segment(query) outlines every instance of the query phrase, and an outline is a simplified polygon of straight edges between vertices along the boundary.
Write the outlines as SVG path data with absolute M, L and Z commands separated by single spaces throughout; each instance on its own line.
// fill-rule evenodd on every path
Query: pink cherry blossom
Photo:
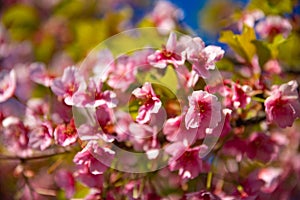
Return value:
M 138 151 L 146 151 L 146 154 L 149 150 L 150 151 L 148 155 L 151 157 L 151 149 L 152 151 L 155 155 L 155 151 L 160 147 L 159 143 L 157 139 L 157 130 L 154 128 L 145 124 L 130 123 L 129 128 L 130 134 L 128 140 L 131 141 L 132 144 L 134 149 Z
M 218 124 L 221 120 L 221 105 L 216 96 L 209 93 L 208 92 L 199 90 L 200 91 L 194 91 L 190 97 L 189 95 L 189 107 L 185 117 L 185 125 L 187 129 L 193 128 L 197 128 L 205 133 L 211 133 L 213 128 L 217 127 Z
M 207 171 L 209 167 L 207 163 L 206 163 L 200 158 L 199 153 L 201 150 L 205 150 L 207 147 L 204 145 L 199 146 L 191 148 L 191 147 L 185 145 L 181 142 L 177 142 L 169 145 L 165 150 L 167 153 L 171 155 L 171 157 L 169 160 L 169 167 L 171 171 L 176 171 L 178 170 L 179 175 L 184 179 L 192 179 L 199 175 L 199 173 L 203 172 L 207 172 Z
M 181 83 L 184 87 L 185 88 L 193 88 L 198 81 L 200 77 L 199 77 L 198 73 L 193 70 L 189 71 L 187 67 L 183 66 L 184 67 L 177 68 L 176 71 L 178 74 L 178 78 Z
M 102 91 L 103 83 L 100 77 L 96 78 L 96 77 L 90 79 L 86 91 L 77 91 L 73 96 L 72 100 L 76 106 L 91 107 L 97 107 L 101 105 L 107 104 L 109 108 L 115 107 L 117 103 L 116 94 L 113 92 L 109 90 Z
M 246 152 L 248 157 L 252 159 L 256 159 L 261 161 L 264 162 L 268 162 L 275 158 L 276 157 L 278 152 L 278 148 L 275 142 L 267 135 L 263 133 L 253 133 L 250 137 L 248 143 Z
M 66 170 L 61 170 L 57 172 L 55 176 L 55 181 L 57 185 L 65 191 L 66 197 L 67 198 L 69 199 L 72 198 L 75 192 L 75 181 L 72 173 Z
M 133 62 L 135 66 L 138 66 L 138 70 L 145 71 L 149 70 L 153 68 L 148 61 L 148 57 L 156 51 L 153 49 L 146 48 L 146 49 L 137 50 L 137 51 L 133 53 L 130 57 L 130 62 Z
M 103 139 L 110 141 L 112 141 L 114 140 L 115 132 L 113 110 L 109 108 L 105 103 L 104 105 L 97 107 L 96 112 L 96 119 L 98 123 L 98 127 L 97 129 L 101 128 L 101 131 L 105 134 L 102 134 Z
M 151 18 L 158 28 L 159 32 L 165 34 L 167 34 L 169 31 L 174 29 L 178 20 L 182 18 L 183 14 L 181 10 L 180 10 L 171 3 L 169 1 L 161 0 L 159 1 L 158 1 L 152 13 L 151 14 Z
M 105 49 L 96 53 L 91 56 L 93 58 L 87 57 L 89 58 L 84 62 L 82 67 L 85 69 L 89 69 L 90 66 L 93 66 L 93 69 L 92 69 L 95 75 L 96 76 L 100 76 L 102 80 L 103 81 L 107 80 L 108 76 L 109 71 L 110 73 L 111 68 L 116 68 L 114 67 L 115 63 L 115 60 L 112 53 L 107 49 Z M 90 70 L 85 70 L 88 71 Z
M 234 108 L 244 108 L 250 103 L 251 99 L 251 97 L 246 93 L 250 91 L 250 87 L 246 85 L 242 86 L 240 84 L 234 83 L 232 85 L 232 103 Z
M 125 56 L 121 56 L 123 57 L 118 58 L 117 62 L 113 65 L 111 65 L 109 69 L 109 73 L 108 82 L 107 80 L 108 85 L 115 89 L 119 89 L 123 92 L 127 90 L 130 85 L 131 84 L 136 81 L 137 67 L 130 57 Z
M 264 17 L 264 13 L 260 10 L 256 9 L 254 10 L 248 11 L 242 14 L 242 16 L 240 20 L 239 19 L 237 26 L 238 24 L 238 28 L 241 32 L 242 30 L 244 25 L 247 25 L 249 27 L 254 27 L 256 21 L 257 21 Z
M 258 33 L 262 38 L 266 38 L 268 37 L 272 38 L 278 34 L 282 34 L 285 37 L 287 37 L 292 29 L 292 26 L 288 20 L 279 16 L 268 16 L 264 21 L 260 21 L 256 26 L 255 28 Z
M 138 115 L 136 119 L 137 122 L 143 124 L 144 124 L 150 121 L 151 117 L 152 114 L 157 113 L 161 107 L 161 103 L 162 104 L 160 100 L 156 95 L 151 85 L 151 83 L 147 82 L 141 87 L 143 88 L 136 88 L 132 93 L 134 96 L 142 101 L 142 105 L 140 107 L 138 111 Z
M 230 109 L 234 110 L 238 108 L 244 108 L 250 103 L 251 99 L 250 95 L 249 94 L 252 90 L 250 86 L 246 85 L 242 85 L 236 82 L 234 82 L 228 79 L 223 80 L 223 84 L 219 84 L 215 86 L 211 87 L 212 86 L 207 86 L 205 87 L 206 91 L 211 92 L 218 92 L 224 97 L 223 102 L 226 107 Z
M 58 144 L 65 147 L 66 146 L 70 145 L 76 142 L 78 137 L 77 132 L 75 125 L 74 119 L 70 119 L 72 120 L 67 124 L 60 124 L 55 128 L 54 133 L 54 138 L 57 143 Z
M 37 123 L 34 127 L 33 127 L 29 134 L 29 146 L 30 146 L 34 149 L 38 149 L 42 151 L 49 147 L 51 145 L 52 141 L 53 133 L 53 129 L 50 123 L 48 122 L 44 122 L 38 125 Z
M 290 82 L 283 84 L 279 86 L 274 86 L 272 89 L 272 94 L 265 101 L 265 109 L 267 117 L 268 122 L 273 122 L 275 123 L 282 128 L 289 127 L 287 126 L 292 126 L 295 119 L 299 117 L 300 117 L 300 100 L 298 90 L 297 92 L 298 85 L 296 81 L 290 81 Z
M 103 187 L 104 175 L 102 174 L 92 174 L 87 166 L 82 166 L 82 168 L 74 173 L 74 177 L 80 181 L 81 182 L 88 187 L 93 188 L 102 189 Z
M 72 97 L 74 93 L 80 89 L 82 90 L 86 87 L 84 79 L 77 68 L 73 66 L 65 69 L 62 76 L 53 80 L 53 82 L 51 86 L 52 91 L 58 96 L 64 98 L 64 102 L 68 105 L 73 105 Z
M 30 76 L 31 80 L 32 80 L 37 83 L 41 84 L 47 87 L 50 87 L 54 78 L 54 76 L 50 75 L 47 71 L 45 65 L 42 63 L 33 63 L 29 66 L 30 70 Z
M 116 139 L 119 141 L 126 141 L 128 138 L 130 134 L 129 125 L 133 122 L 132 118 L 129 113 L 123 112 L 124 111 L 120 111 L 116 112 L 116 124 L 115 131 L 117 134 Z
M 247 141 L 243 140 L 240 138 L 235 136 L 230 140 L 227 141 L 224 145 L 221 151 L 225 154 L 224 155 L 230 156 L 235 158 L 237 162 L 238 161 L 242 161 L 240 160 L 242 159 L 244 154 L 247 150 Z
M 114 152 L 108 148 L 99 146 L 99 145 L 95 140 L 91 140 L 86 146 L 86 147 L 76 154 L 73 160 L 73 161 L 79 168 L 78 172 L 79 171 L 86 171 L 86 167 L 90 173 L 94 175 L 96 175 L 103 174 L 106 170 L 108 168 L 107 164 L 111 164 L 113 160 L 114 156 Z M 104 159 L 106 163 L 104 164 L 99 160 L 103 160 Z
M 14 70 L 12 70 L 9 72 L 2 71 L 0 74 L 0 103 L 4 102 L 10 98 L 11 97 L 12 97 L 15 91 L 16 87 L 16 75 Z
M 165 68 L 169 65 L 167 64 L 171 64 L 176 68 L 177 68 L 183 65 L 185 61 L 184 57 L 180 56 L 184 49 L 182 45 L 181 44 L 177 42 L 177 37 L 175 33 L 171 32 L 166 45 L 165 47 L 164 45 L 162 50 L 158 50 L 153 54 L 151 54 L 148 58 L 149 63 L 153 66 L 159 68 Z
M 269 61 L 265 63 L 264 68 L 268 73 L 273 74 L 281 74 L 282 72 L 282 71 L 279 61 L 276 59 L 273 59 L 269 60 Z
M 32 150 L 29 146 L 29 129 L 19 118 L 10 116 L 10 117 L 5 118 L 2 122 L 2 126 L 4 127 L 3 137 L 4 135 L 4 143 L 9 151 L 13 152 L 14 153 L 19 156 L 24 157 L 28 156 L 32 154 Z
M 172 142 L 176 142 L 180 141 L 186 144 L 191 145 L 194 143 L 197 138 L 197 128 L 193 128 L 187 129 L 185 126 L 184 120 L 184 116 L 182 115 L 181 115 L 174 118 L 169 118 L 165 123 L 163 128 L 163 132 L 166 136 L 167 140 L 171 141 Z
M 32 98 L 28 100 L 27 104 L 26 113 L 26 117 L 31 118 L 37 119 L 46 118 L 46 117 L 49 112 L 49 106 L 48 101 L 47 103 L 44 99 L 36 98 Z
M 205 47 L 205 44 L 202 39 L 198 37 L 192 38 L 186 37 L 183 42 L 184 42 L 186 46 L 186 50 L 184 51 L 184 55 L 186 55 L 186 59 L 190 62 L 192 63 L 193 70 L 200 76 L 204 78 L 208 78 L 209 76 L 209 70 L 211 69 L 215 69 L 215 62 L 219 61 L 223 56 L 224 54 L 224 50 L 217 46 L 210 45 Z

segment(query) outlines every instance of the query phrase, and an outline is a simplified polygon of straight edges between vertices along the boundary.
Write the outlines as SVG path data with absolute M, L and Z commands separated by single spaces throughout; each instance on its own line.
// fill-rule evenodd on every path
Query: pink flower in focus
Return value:
M 75 192 L 75 181 L 72 173 L 65 170 L 61 170 L 57 172 L 55 176 L 55 181 L 58 186 L 58 187 L 62 188 L 65 192 L 66 196 L 66 198 L 71 199 L 73 196 Z
M 300 105 L 299 94 L 297 90 L 298 86 L 297 82 L 295 81 L 290 81 L 290 82 L 283 84 L 279 86 L 273 86 L 272 90 L 272 94 L 265 101 L 265 112 L 266 110 L 267 119 L 269 122 L 273 122 L 280 126 L 282 128 L 288 127 L 292 126 L 295 119 L 300 117 Z
M 267 37 L 274 38 L 277 34 L 281 34 L 285 37 L 287 37 L 292 29 L 292 26 L 288 20 L 283 18 L 279 16 L 268 16 L 264 21 L 260 21 L 256 26 L 256 30 L 261 37 L 264 38 L 269 38 Z
M 197 128 L 204 131 L 204 133 L 211 133 L 213 128 L 217 127 L 218 124 L 221 120 L 221 105 L 216 96 L 208 93 L 209 92 L 198 90 L 200 91 L 194 91 L 190 97 L 189 95 L 189 107 L 185 117 L 185 125 L 187 129 L 193 128 Z
M 175 142 L 177 143 L 173 143 L 166 147 L 165 151 L 172 156 L 169 160 L 169 167 L 171 171 L 174 171 L 179 170 L 178 172 L 182 179 L 192 179 L 196 177 L 202 172 L 207 172 L 207 171 L 209 167 L 207 163 L 200 159 L 199 153 L 201 150 L 205 150 L 207 147 L 204 145 L 199 146 L 195 147 L 192 148 L 185 145 L 181 142 Z
M 206 91 L 213 93 L 218 92 L 224 97 L 223 102 L 226 107 L 231 109 L 234 110 L 238 108 L 244 108 L 250 103 L 251 99 L 251 98 L 248 94 L 252 89 L 247 85 L 241 85 L 228 79 L 223 80 L 223 84 L 219 84 L 215 86 L 211 87 L 210 86 L 206 86 Z
M 78 152 L 75 156 L 73 160 L 74 163 L 78 166 L 79 172 L 81 171 L 85 172 L 87 168 L 90 173 L 94 175 L 96 175 L 103 174 L 108 167 L 108 163 L 110 165 L 112 162 L 114 157 L 115 151 L 114 153 L 111 149 L 104 147 L 100 147 L 98 143 L 94 140 L 91 140 L 82 151 Z M 105 160 L 106 163 L 103 164 L 100 160 Z
M 56 127 L 54 131 L 54 138 L 57 143 L 58 144 L 65 147 L 66 146 L 70 145 L 76 142 L 78 137 L 77 131 L 75 125 L 74 119 L 70 119 L 72 120 L 67 124 L 61 124 Z
M 30 132 L 29 135 L 29 146 L 33 148 L 34 149 L 38 149 L 42 151 L 49 147 L 50 146 L 52 142 L 53 130 L 51 124 L 48 122 L 44 122 L 40 124 L 36 124 Z
M 186 37 L 183 42 L 184 42 L 186 46 L 186 50 L 184 52 L 185 55 L 187 60 L 192 63 L 192 67 L 195 72 L 200 76 L 204 78 L 208 78 L 209 76 L 209 70 L 211 69 L 215 69 L 215 62 L 219 61 L 223 56 L 224 54 L 224 50 L 217 46 L 210 45 L 205 47 L 205 45 L 202 39 L 198 37 L 192 38 Z
M 65 69 L 62 77 L 54 79 L 51 86 L 52 91 L 58 96 L 64 98 L 64 102 L 68 105 L 72 105 L 75 103 L 72 101 L 72 97 L 75 92 L 79 90 L 83 90 L 86 86 L 83 76 L 80 73 L 78 69 L 73 66 L 74 67 L 69 67 Z
M 162 104 L 160 100 L 156 95 L 153 90 L 151 83 L 147 82 L 141 87 L 143 88 L 136 88 L 132 93 L 135 97 L 139 99 L 143 102 L 138 111 L 138 115 L 136 119 L 137 122 L 143 124 L 149 122 L 153 113 L 158 113 L 159 109 L 161 108 L 161 104 Z
M 153 54 L 151 54 L 148 58 L 149 63 L 155 67 L 160 68 L 165 68 L 169 65 L 167 64 L 171 64 L 176 68 L 177 68 L 183 65 L 185 61 L 181 54 L 184 51 L 183 46 L 178 43 L 177 40 L 176 34 L 173 32 L 171 32 L 166 45 L 165 47 L 164 45 L 162 50 L 158 50 Z
M 12 97 L 15 91 L 16 87 L 16 75 L 14 70 L 9 71 L 11 72 L 6 72 L 2 71 L 0 74 L 0 103 L 4 102 L 10 98 L 11 97 Z

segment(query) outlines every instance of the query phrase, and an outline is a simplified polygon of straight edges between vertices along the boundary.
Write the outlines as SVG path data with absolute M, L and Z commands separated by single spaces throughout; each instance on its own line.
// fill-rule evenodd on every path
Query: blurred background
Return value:
M 161 1 L 147 0 L 0 0 L 0 69 L 18 69 L 18 88 L 15 93 L 18 99 L 26 101 L 31 97 L 40 97 L 44 95 L 45 89 L 38 86 L 34 89 L 29 85 L 28 65 L 34 62 L 41 62 L 45 64 L 50 74 L 59 75 L 65 67 L 78 63 L 85 58 L 89 51 L 102 41 L 127 29 L 143 27 L 164 27 L 192 35 L 199 35 L 207 45 L 216 44 L 226 48 L 224 44 L 218 42 L 220 30 L 228 29 L 238 32 L 236 22 L 241 18 L 244 7 L 248 6 L 253 9 L 260 8 L 267 14 L 291 15 L 286 13 L 300 13 L 299 4 L 295 7 L 291 4 L 292 0 L 252 0 L 250 6 L 248 0 L 192 0 L 188 1 L 178 0 Z M 16 167 L 18 162 L 4 161 L 0 160 L 0 199 L 11 199 L 11 195 L 15 192 L 18 184 L 16 179 L 18 171 Z M 300 42 L 299 31 L 299 15 L 291 19 L 295 30 L 294 36 L 287 45 L 289 49 L 283 59 L 291 66 L 299 66 L 299 45 L 294 45 Z M 40 178 L 34 181 L 39 184 L 50 184 L 53 177 L 47 173 L 47 162 L 33 162 L 33 167 L 39 170 Z M 13 114 L 18 115 L 22 110 L 13 102 L 9 102 L 5 105 L 0 103 L 0 109 L 11 103 L 15 109 Z M 0 121 L 4 118 L 0 111 Z M 72 155 L 68 161 L 72 164 Z M 0 147 L 1 152 L 4 147 Z

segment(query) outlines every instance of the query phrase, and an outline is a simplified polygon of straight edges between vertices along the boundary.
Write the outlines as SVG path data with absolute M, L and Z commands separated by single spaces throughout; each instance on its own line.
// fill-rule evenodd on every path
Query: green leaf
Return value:
M 177 92 L 178 84 L 177 75 L 175 71 L 172 66 L 167 66 L 166 71 L 163 77 L 161 78 L 157 75 L 153 73 L 148 73 L 145 78 L 144 82 L 148 82 L 153 83 L 164 86 L 165 87 L 169 89 L 172 93 L 176 94 Z
M 278 49 L 280 45 L 284 43 L 287 40 L 282 36 L 284 35 L 280 34 L 276 36 L 275 37 L 273 41 L 269 46 L 270 51 L 271 49 L 272 56 L 273 58 L 277 58 L 279 55 L 279 49 Z
M 286 41 L 279 44 L 278 45 L 278 55 L 279 59 L 285 62 L 288 66 L 288 67 L 296 69 L 297 67 L 297 71 L 300 70 L 300 44 L 300 38 L 299 34 L 295 33 L 293 33 L 285 40 Z
M 293 8 L 293 0 L 252 0 L 249 4 L 248 9 L 258 9 L 262 10 L 265 14 L 270 15 L 270 14 L 274 15 L 287 13 L 291 13 Z
M 259 61 L 259 65 L 261 66 L 265 66 L 264 65 L 268 60 L 270 60 L 271 56 L 271 52 L 269 48 L 268 49 L 268 45 L 263 42 L 264 41 L 255 40 L 251 42 L 255 45 Z
M 89 194 L 90 190 L 89 188 L 84 186 L 78 182 L 76 182 L 75 188 L 76 188 L 75 190 L 76 192 L 73 197 L 74 198 L 83 198 Z
M 175 94 L 176 94 L 177 91 L 178 83 L 177 75 L 173 67 L 172 66 L 168 66 L 164 76 L 160 79 L 160 82 Z
M 255 33 L 254 29 L 247 26 L 244 26 L 242 34 L 235 34 L 231 31 L 225 31 L 221 32 L 221 35 L 219 41 L 228 45 L 239 55 L 243 58 L 249 63 L 250 63 L 252 59 L 256 52 L 255 45 L 251 42 L 256 39 Z
M 227 57 L 225 57 L 220 60 L 221 61 L 216 62 L 216 66 L 218 70 L 230 71 L 234 71 L 234 64 L 229 60 L 225 58 Z
M 53 36 L 45 34 L 43 38 L 35 45 L 35 47 L 34 51 L 36 60 L 39 61 L 47 63 L 51 58 L 54 52 L 56 43 L 55 44 L 55 39 Z
M 11 36 L 13 40 L 23 40 L 29 38 L 34 32 L 37 28 L 39 22 L 37 13 L 35 9 L 29 6 L 20 4 L 18 4 L 9 8 L 3 13 L 1 22 L 2 21 L 4 25 L 8 28 Z
M 264 64 L 268 61 L 273 58 L 278 58 L 279 54 L 279 49 L 277 48 L 287 40 L 282 36 L 284 35 L 278 34 L 274 39 L 272 43 L 266 42 L 268 41 L 256 40 L 255 40 L 251 42 L 255 45 L 259 61 L 260 66 L 264 66 Z
M 62 0 L 64 1 L 60 1 L 55 7 L 54 11 L 54 15 L 61 15 L 65 17 L 71 18 L 75 18 L 84 17 L 93 16 L 96 12 L 97 5 L 95 0 L 84 1 L 78 0 L 71 0 L 73 1 L 66 0 Z

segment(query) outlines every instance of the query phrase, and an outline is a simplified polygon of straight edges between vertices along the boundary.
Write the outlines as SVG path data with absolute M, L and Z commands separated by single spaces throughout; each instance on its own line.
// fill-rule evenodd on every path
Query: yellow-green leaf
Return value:
M 255 32 L 253 28 L 246 26 L 244 26 L 243 31 L 241 34 L 235 34 L 231 31 L 225 31 L 221 32 L 221 35 L 219 41 L 228 45 L 239 55 L 246 60 L 246 61 L 250 63 L 252 59 L 256 52 L 255 45 L 251 42 L 256 39 Z

